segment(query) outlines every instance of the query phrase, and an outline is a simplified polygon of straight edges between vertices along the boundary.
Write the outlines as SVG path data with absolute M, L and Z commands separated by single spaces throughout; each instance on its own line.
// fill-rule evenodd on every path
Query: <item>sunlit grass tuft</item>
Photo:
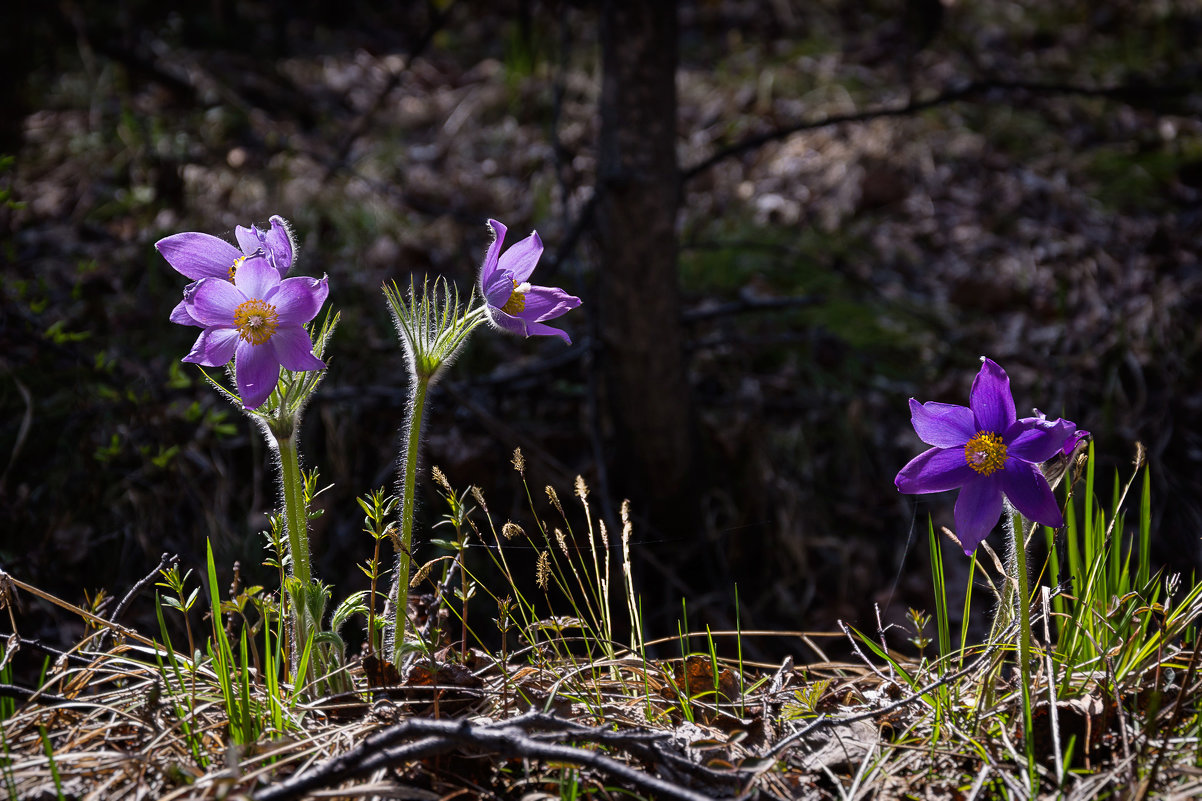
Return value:
M 744 630 L 737 607 L 733 632 L 695 626 L 684 598 L 675 630 L 656 637 L 644 631 L 631 548 L 631 510 L 624 504 L 617 536 L 594 512 L 586 485 L 532 492 L 520 454 L 514 456 L 527 507 L 499 520 L 478 488 L 458 489 L 442 470 L 431 473 L 442 502 L 412 584 L 415 649 L 390 677 L 381 655 L 381 550 L 394 542 L 393 499 L 379 489 L 359 500 L 373 552 L 362 570 L 369 589 L 351 594 L 325 621 L 324 598 L 310 610 L 314 624 L 292 672 L 282 602 L 311 603 L 237 583 L 223 590 L 210 556 L 200 583 L 173 565 L 162 571 L 155 640 L 112 626 L 112 646 L 96 650 L 107 623 L 93 611 L 78 609 L 93 630 L 70 654 L 52 654 L 36 692 L 0 695 L 3 788 L 8 797 L 69 797 L 81 786 L 132 787 L 129 754 L 138 754 L 137 787 L 166 798 L 234 792 L 266 799 L 299 798 L 302 779 L 352 795 L 403 793 L 405 785 L 444 795 L 486 782 L 517 792 L 567 797 L 734 797 L 750 791 L 769 798 L 927 797 L 932 793 L 967 798 L 1188 796 L 1201 790 L 1202 721 L 1196 635 L 1202 588 L 1180 577 L 1152 573 L 1149 557 L 1151 482 L 1142 464 L 1096 499 L 1096 475 L 1088 465 L 1064 483 L 1067 525 L 1062 533 L 1045 531 L 1046 559 L 1037 563 L 1031 598 L 1019 600 L 985 643 L 968 640 L 974 583 L 983 582 L 1002 598 L 1011 584 L 1000 560 L 972 561 L 974 580 L 962 589 L 948 585 L 941 535 L 928 523 L 934 614 L 911 608 L 900 639 L 880 615 L 831 633 Z M 443 754 L 398 761 L 383 780 L 336 770 L 342 764 L 374 765 L 388 749 L 371 745 L 387 735 L 398 753 Z M 744 657 L 750 638 L 792 642 L 802 663 L 758 664 Z M 1032 614 L 1032 686 L 1022 692 L 1013 633 L 1024 609 Z M 479 752 L 526 756 L 522 772 L 501 759 L 487 776 L 461 774 Z M 364 660 L 351 659 L 339 630 L 360 620 Z M 843 643 L 852 659 L 833 661 L 823 651 Z M 287 580 L 279 550 L 268 557 Z M 208 608 L 204 627 L 191 625 Z

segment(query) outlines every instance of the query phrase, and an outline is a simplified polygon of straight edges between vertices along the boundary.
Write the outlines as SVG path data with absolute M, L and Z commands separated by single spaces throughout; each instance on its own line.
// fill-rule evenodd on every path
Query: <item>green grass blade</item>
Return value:
M 43 746 L 44 752 L 48 760 L 49 768 L 55 789 L 58 801 L 65 801 L 61 778 L 55 758 L 52 746 L 45 725 L 39 725 L 38 728 Z
M 242 719 L 237 708 L 238 704 L 232 683 L 231 676 L 234 666 L 232 650 L 222 622 L 220 587 L 217 582 L 214 556 L 210 541 L 207 545 L 207 567 L 210 598 L 210 617 L 212 632 L 212 638 L 208 648 L 221 689 L 229 726 L 231 738 L 235 743 L 240 745 L 249 743 L 242 725 Z
M 977 556 L 975 551 L 971 558 L 968 571 L 969 579 L 966 583 L 965 597 L 962 614 L 960 634 L 960 644 L 957 661 L 959 669 L 963 668 L 964 661 L 966 653 L 973 587 L 972 577 L 976 575 L 977 566 Z
M 933 586 L 935 595 L 936 617 L 939 652 L 941 659 L 949 659 L 951 651 L 949 623 L 947 605 L 947 597 L 942 557 L 941 541 L 934 531 L 932 519 L 928 515 L 928 540 L 931 565 Z
M 1094 554 L 1096 550 L 1095 544 L 1092 538 L 1094 530 L 1093 525 L 1095 462 L 1094 446 L 1092 440 L 1089 445 L 1088 456 L 1086 467 L 1085 485 L 1083 495 L 1084 502 L 1082 531 L 1086 539 L 1086 547 L 1084 557 L 1086 562 L 1092 563 Z
M 1146 586 L 1150 578 L 1150 543 L 1151 521 L 1151 493 L 1150 472 L 1149 468 L 1145 466 L 1142 485 L 1139 524 L 1139 559 L 1136 580 L 1137 586 Z

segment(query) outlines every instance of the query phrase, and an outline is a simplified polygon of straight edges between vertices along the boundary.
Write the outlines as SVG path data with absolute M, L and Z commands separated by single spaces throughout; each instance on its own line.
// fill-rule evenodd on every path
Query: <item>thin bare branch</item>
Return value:
M 867 122 L 883 118 L 909 116 L 937 107 L 967 101 L 976 101 L 992 92 L 1023 93 L 1039 95 L 1060 95 L 1104 98 L 1146 107 L 1151 96 L 1166 97 L 1185 96 L 1197 90 L 1182 86 L 1158 87 L 1129 84 L 1110 87 L 1093 87 L 1051 82 L 991 80 L 975 80 L 920 100 L 912 99 L 902 105 L 884 106 L 851 113 L 830 115 L 821 119 L 801 121 L 751 136 L 720 149 L 697 164 L 683 170 L 681 174 L 682 183 L 688 181 L 722 161 L 749 152 L 769 143 L 787 138 L 797 133 L 841 124 Z
M 615 732 L 610 729 L 585 727 L 545 715 L 531 714 L 507 721 L 480 723 L 470 721 L 411 719 L 390 727 L 369 737 L 358 747 L 268 788 L 255 796 L 256 801 L 286 801 L 303 797 L 314 790 L 410 761 L 465 748 L 503 756 L 558 761 L 597 770 L 628 787 L 655 794 L 659 797 L 684 801 L 712 801 L 713 796 L 697 792 L 631 767 L 598 751 L 546 741 L 546 738 L 595 742 L 655 738 L 663 735 L 642 731 Z M 534 724 L 545 730 L 532 734 L 526 731 Z

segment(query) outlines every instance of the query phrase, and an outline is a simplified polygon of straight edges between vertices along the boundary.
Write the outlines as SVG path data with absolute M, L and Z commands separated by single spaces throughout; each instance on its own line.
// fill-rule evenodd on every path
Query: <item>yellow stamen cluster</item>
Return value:
M 260 345 L 268 341 L 274 334 L 278 328 L 278 313 L 275 307 L 260 299 L 250 299 L 236 307 L 234 314 L 234 323 L 242 340 L 254 345 Z
M 967 443 L 964 450 L 966 461 L 972 469 L 982 475 L 987 476 L 1001 470 L 1004 466 L 1007 456 L 1007 448 L 999 434 L 985 431 L 980 431 L 971 439 Z
M 512 316 L 524 311 L 526 303 L 525 294 L 524 290 L 529 288 L 528 285 L 519 285 L 517 281 L 513 281 L 514 289 L 507 301 L 500 310 Z

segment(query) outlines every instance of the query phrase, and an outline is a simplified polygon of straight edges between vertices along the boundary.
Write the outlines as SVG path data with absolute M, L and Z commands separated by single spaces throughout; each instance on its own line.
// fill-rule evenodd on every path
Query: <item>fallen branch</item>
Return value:
M 317 789 L 408 762 L 465 748 L 506 757 L 557 761 L 597 770 L 625 787 L 680 801 L 712 801 L 713 796 L 702 794 L 631 767 L 598 751 L 547 741 L 547 738 L 610 743 L 644 741 L 667 736 L 649 732 L 623 732 L 605 728 L 590 728 L 539 713 L 530 713 L 510 720 L 483 723 L 461 720 L 410 719 L 369 736 L 356 748 L 265 789 L 254 796 L 255 801 L 287 801 L 300 798 Z M 543 732 L 529 733 L 531 727 L 542 728 Z
M 74 703 L 71 699 L 58 695 L 44 692 L 10 684 L 0 684 L 0 697 L 14 698 L 26 702 L 36 699 L 40 703 L 47 706 L 56 706 Z

